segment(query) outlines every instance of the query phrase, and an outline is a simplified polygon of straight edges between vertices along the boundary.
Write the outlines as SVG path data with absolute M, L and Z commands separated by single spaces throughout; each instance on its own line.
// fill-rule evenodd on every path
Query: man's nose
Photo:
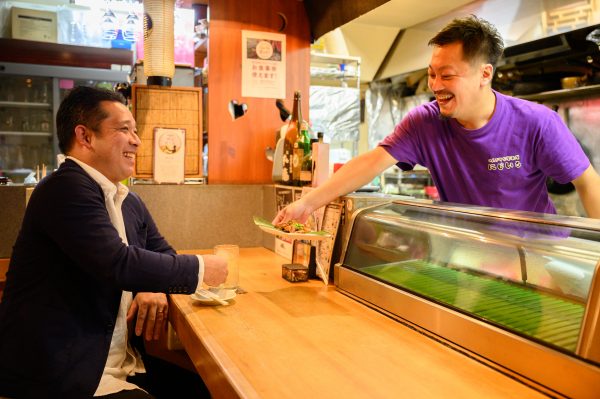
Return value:
M 443 86 L 440 78 L 436 76 L 437 77 L 429 77 L 428 80 L 428 85 L 431 91 L 435 93 L 435 92 L 440 90 L 443 89 Z
M 130 143 L 136 146 L 136 147 L 140 145 L 141 143 L 141 141 L 137 133 L 135 132 L 131 132 L 131 136 L 132 140 L 129 140 L 132 142 Z

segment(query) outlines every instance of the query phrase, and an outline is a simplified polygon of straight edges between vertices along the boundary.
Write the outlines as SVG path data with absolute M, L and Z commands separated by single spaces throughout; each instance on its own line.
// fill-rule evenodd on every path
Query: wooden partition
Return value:
M 142 142 L 137 154 L 134 177 L 141 178 L 153 178 L 154 146 L 154 129 L 158 127 L 165 128 L 185 128 L 185 178 L 201 177 L 203 173 L 202 162 L 202 88 L 180 87 L 167 87 L 138 85 L 134 84 L 132 88 L 132 113 L 137 122 L 138 134 Z
M 265 152 L 266 147 L 275 148 L 275 133 L 282 124 L 274 99 L 241 97 L 241 67 L 242 57 L 241 42 L 242 30 L 262 31 L 285 34 L 287 50 L 286 93 L 285 103 L 291 110 L 294 90 L 300 90 L 303 95 L 303 116 L 308 119 L 308 100 L 310 77 L 310 29 L 303 2 L 286 0 L 258 0 L 254 1 L 221 0 L 210 2 L 210 29 L 208 55 L 209 62 L 208 81 L 208 179 L 209 183 L 271 183 L 272 162 L 266 159 Z M 232 100 L 247 104 L 248 110 L 245 116 L 232 121 L 228 111 L 228 104 Z

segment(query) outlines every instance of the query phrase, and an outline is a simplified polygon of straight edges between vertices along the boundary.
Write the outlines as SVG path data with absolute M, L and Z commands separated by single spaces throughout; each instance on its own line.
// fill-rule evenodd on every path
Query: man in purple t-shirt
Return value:
M 547 175 L 562 183 L 573 181 L 589 167 L 590 163 L 572 134 L 562 122 L 556 113 L 544 106 L 492 92 L 495 97 L 495 110 L 487 123 L 479 128 L 467 129 L 454 118 L 440 118 L 440 109 L 436 101 L 418 107 L 408 114 L 388 137 L 380 144 L 391 156 L 400 161 L 399 166 L 405 170 L 411 170 L 416 163 L 428 168 L 442 200 L 453 202 L 549 213 L 556 213 L 546 189 Z
M 428 84 L 436 99 L 411 111 L 378 147 L 350 161 L 321 186 L 279 212 L 272 223 L 278 223 L 293 219 L 304 221 L 316 209 L 336 198 L 362 186 L 395 163 L 405 170 L 410 170 L 417 164 L 427 167 L 444 201 L 530 211 L 556 213 L 548 194 L 545 183 L 548 176 L 560 183 L 572 182 L 576 188 L 588 216 L 600 219 L 600 178 L 571 133 L 556 113 L 541 105 L 503 95 L 492 90 L 491 85 L 495 65 L 503 50 L 502 39 L 495 28 L 485 20 L 473 16 L 453 21 L 430 40 L 433 50 L 428 70 Z

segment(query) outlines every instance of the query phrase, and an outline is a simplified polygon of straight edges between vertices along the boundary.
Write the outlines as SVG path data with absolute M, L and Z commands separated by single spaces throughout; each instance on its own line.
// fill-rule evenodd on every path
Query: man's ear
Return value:
M 83 125 L 77 125 L 75 128 L 75 144 L 85 148 L 90 148 L 91 144 L 91 135 L 94 133 L 89 129 L 88 129 Z
M 494 73 L 494 69 L 492 65 L 490 64 L 483 64 L 481 67 L 481 85 L 484 86 L 490 84 L 491 84 L 493 77 Z

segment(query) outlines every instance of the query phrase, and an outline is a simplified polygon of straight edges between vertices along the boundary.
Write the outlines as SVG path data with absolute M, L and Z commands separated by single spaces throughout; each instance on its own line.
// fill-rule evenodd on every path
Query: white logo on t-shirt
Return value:
M 492 158 L 488 159 L 488 170 L 493 171 L 499 171 L 512 169 L 516 168 L 520 168 L 521 166 L 520 156 L 518 155 L 514 155 Z

